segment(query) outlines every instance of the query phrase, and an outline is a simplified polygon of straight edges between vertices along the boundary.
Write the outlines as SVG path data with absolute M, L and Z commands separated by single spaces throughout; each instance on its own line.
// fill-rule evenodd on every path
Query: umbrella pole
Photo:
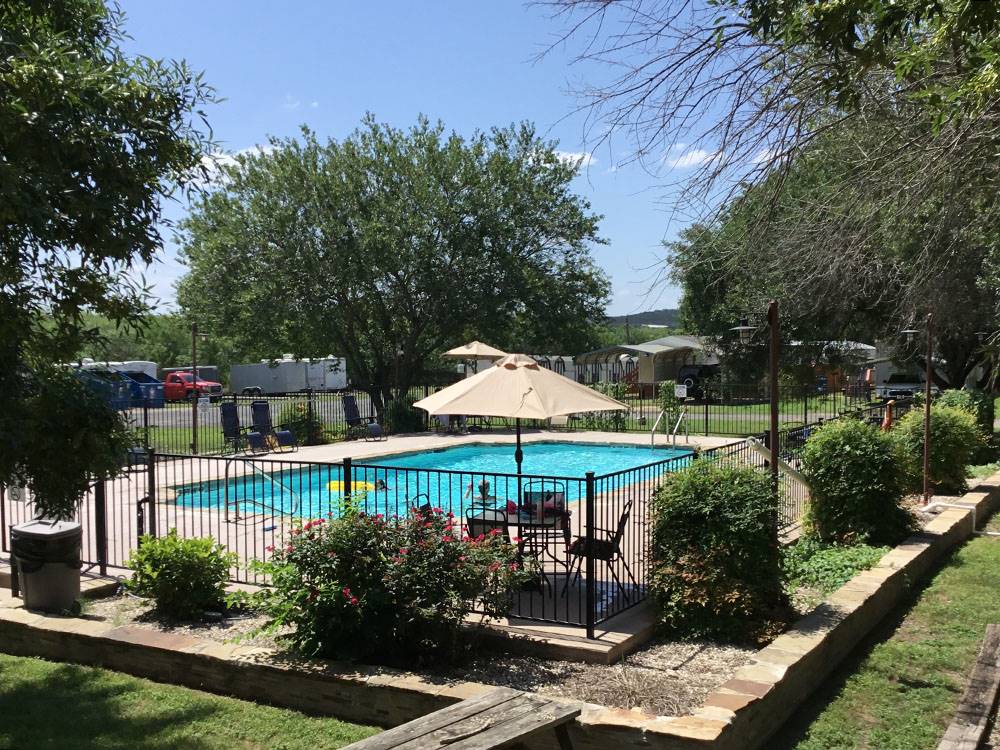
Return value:
M 518 507 L 520 511 L 522 498 L 521 481 L 521 477 L 523 454 L 521 447 L 521 432 L 520 419 L 515 417 L 516 435 L 516 445 L 515 456 L 517 479 L 517 485 Z

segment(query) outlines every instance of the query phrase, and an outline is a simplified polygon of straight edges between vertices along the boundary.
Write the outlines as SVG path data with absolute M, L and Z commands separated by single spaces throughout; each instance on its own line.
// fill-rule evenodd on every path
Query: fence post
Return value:
M 352 459 L 346 456 L 343 460 L 343 488 L 345 497 L 349 499 L 353 492 Z
M 803 424 L 807 425 L 809 421 L 808 418 L 808 396 L 809 398 L 808 386 L 804 386 L 803 397 Z
M 107 575 L 107 535 L 106 480 L 102 478 L 95 485 L 94 497 L 95 507 L 95 531 L 96 553 L 99 571 L 102 576 Z
M 143 402 L 143 443 L 146 453 L 148 454 L 150 445 L 149 444 L 149 399 L 147 395 Z
M 155 449 L 151 449 L 147 457 L 148 464 L 147 481 L 148 515 L 148 532 L 150 536 L 157 536 L 156 497 L 156 456 Z
M 309 388 L 307 391 L 307 429 L 308 433 L 306 437 L 307 444 L 312 445 L 316 443 L 315 439 L 317 436 L 313 434 L 314 416 L 313 388 Z
M 705 399 L 704 408 L 704 432 L 705 436 L 709 436 L 709 407 L 707 394 L 702 394 Z
M 596 591 L 594 549 L 595 503 L 595 478 L 594 471 L 586 472 L 586 554 L 585 558 L 586 562 L 586 633 L 588 639 L 594 639 L 595 635 L 596 607 Z

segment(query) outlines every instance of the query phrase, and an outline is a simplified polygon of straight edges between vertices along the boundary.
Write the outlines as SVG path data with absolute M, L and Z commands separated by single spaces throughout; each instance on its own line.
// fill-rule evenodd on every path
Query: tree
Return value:
M 333 353 L 346 357 L 353 384 L 369 391 L 380 414 L 390 393 L 417 383 L 433 354 L 472 338 L 483 338 L 509 350 L 559 351 L 590 346 L 607 297 L 608 281 L 593 263 L 588 246 L 598 241 L 598 217 L 569 188 L 578 166 L 567 163 L 527 125 L 476 133 L 467 140 L 423 119 L 406 131 L 379 124 L 370 116 L 348 139 L 323 143 L 305 128 L 300 139 L 272 140 L 270 152 L 241 156 L 215 191 L 198 202 L 186 222 L 183 252 L 190 269 L 177 290 L 181 307 L 213 329 L 231 336 L 242 347 L 314 357 Z
M 724 334 L 741 310 L 762 306 L 768 296 L 781 299 L 785 336 L 803 340 L 841 338 L 868 340 L 897 338 L 899 329 L 913 324 L 914 311 L 935 313 L 936 350 L 942 357 L 940 386 L 960 387 L 976 367 L 986 362 L 977 333 L 1000 327 L 998 288 L 990 283 L 989 255 L 999 236 L 991 221 L 995 196 L 974 178 L 950 180 L 915 204 L 901 201 L 892 209 L 884 193 L 897 191 L 906 176 L 884 183 L 859 177 L 867 143 L 882 136 L 885 123 L 858 124 L 842 127 L 810 145 L 781 179 L 782 185 L 770 206 L 769 185 L 753 186 L 729 203 L 717 223 L 693 227 L 668 248 L 675 279 L 684 287 L 682 311 L 688 324 L 706 333 Z M 922 352 L 899 349 L 900 356 L 920 358 Z M 770 217 L 762 228 L 757 222 L 764 212 Z M 908 170 L 922 169 L 915 161 Z
M 51 368 L 52 363 L 69 360 L 91 336 L 83 316 L 90 310 L 125 324 L 134 323 L 146 307 L 145 292 L 135 269 L 151 261 L 160 244 L 161 202 L 196 177 L 208 143 L 198 108 L 212 93 L 184 64 L 128 57 L 117 47 L 122 35 L 123 16 L 97 0 L 56 0 L 44 3 L 13 0 L 0 7 L 0 306 L 0 483 L 25 480 L 25 472 L 40 470 L 21 426 L 32 423 L 32 413 L 54 413 L 52 398 L 65 398 L 74 389 Z M 97 445 L 90 453 L 98 466 L 106 452 Z M 49 455 L 58 472 L 61 455 Z
M 679 170 L 680 201 L 713 231 L 716 251 L 697 283 L 712 283 L 711 273 L 722 274 L 730 286 L 753 269 L 740 286 L 758 299 L 779 292 L 785 306 L 822 310 L 835 318 L 829 329 L 856 327 L 863 317 L 884 334 L 937 309 L 951 378 L 960 378 L 981 357 L 972 332 L 998 330 L 996 267 L 1000 264 L 996 191 L 998 161 L 984 156 L 1000 151 L 1000 81 L 995 72 L 1000 53 L 1000 6 L 989 2 L 902 0 L 735 0 L 670 2 L 558 0 L 552 5 L 570 18 L 568 36 L 587 37 L 579 61 L 608 63 L 612 78 L 584 89 L 584 103 L 602 142 L 624 132 L 631 141 L 632 156 L 654 171 Z M 682 270 L 687 283 L 696 281 L 690 264 Z M 689 305 L 709 306 L 689 295 Z

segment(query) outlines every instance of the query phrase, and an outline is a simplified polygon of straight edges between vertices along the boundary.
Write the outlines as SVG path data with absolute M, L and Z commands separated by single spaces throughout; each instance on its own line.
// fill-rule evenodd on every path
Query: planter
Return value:
M 53 612 L 75 611 L 80 594 L 80 581 L 82 528 L 79 523 L 67 521 L 50 521 L 38 519 L 10 528 L 12 568 L 11 586 L 14 596 L 20 592 L 25 608 Z

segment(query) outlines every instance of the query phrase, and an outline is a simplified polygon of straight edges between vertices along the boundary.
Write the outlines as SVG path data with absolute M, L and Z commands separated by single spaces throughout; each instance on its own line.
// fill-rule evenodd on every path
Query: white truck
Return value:
M 232 365 L 230 372 L 230 389 L 232 393 L 254 395 L 260 395 L 297 392 L 308 390 L 325 391 L 345 389 L 348 385 L 346 359 L 332 356 L 320 359 L 303 359 L 297 360 L 287 354 L 278 360 L 263 360 L 257 363 Z

